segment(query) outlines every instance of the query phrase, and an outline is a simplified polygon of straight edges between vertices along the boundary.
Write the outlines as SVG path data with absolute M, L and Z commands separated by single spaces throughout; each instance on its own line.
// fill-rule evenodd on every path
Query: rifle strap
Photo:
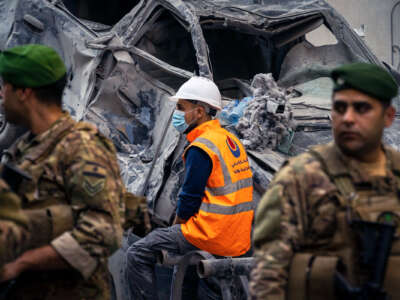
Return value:
M 307 300 L 306 293 L 307 271 L 309 268 L 309 263 L 313 256 L 312 254 L 308 253 L 299 253 L 294 255 L 291 264 L 289 273 L 288 288 L 288 300 Z
M 322 299 L 327 300 L 335 300 L 335 292 L 334 277 L 339 260 L 338 256 L 327 256 L 317 255 L 310 253 L 299 253 L 294 255 L 290 268 L 289 276 L 288 299 L 291 300 L 318 300 Z
M 335 300 L 335 293 L 334 276 L 337 269 L 339 258 L 335 256 L 316 256 L 314 260 L 310 272 L 309 281 L 309 300 L 318 300 L 322 299 L 327 300 Z

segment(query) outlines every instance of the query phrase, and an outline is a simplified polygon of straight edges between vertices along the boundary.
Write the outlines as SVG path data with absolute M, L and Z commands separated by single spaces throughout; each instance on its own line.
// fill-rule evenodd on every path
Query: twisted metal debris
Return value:
M 289 100 L 290 97 L 284 88 L 279 87 L 273 78 L 271 73 L 267 74 L 258 74 L 254 77 L 251 85 L 254 89 L 253 94 L 254 99 L 249 103 L 244 112 L 243 116 L 236 125 L 236 129 L 245 147 L 248 149 L 261 151 L 267 148 L 275 150 L 280 145 L 291 138 L 295 129 L 292 110 Z

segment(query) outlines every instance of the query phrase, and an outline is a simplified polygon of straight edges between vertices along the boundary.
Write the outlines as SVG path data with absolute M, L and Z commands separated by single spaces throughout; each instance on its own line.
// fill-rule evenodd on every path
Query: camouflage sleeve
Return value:
M 0 267 L 6 263 L 14 259 L 28 247 L 29 238 L 28 231 L 28 219 L 21 209 L 20 200 L 18 196 L 10 190 L 5 182 L 0 178 Z
M 317 215 L 319 210 L 326 211 L 327 206 L 321 205 L 319 199 L 334 189 L 329 180 L 321 170 L 319 163 L 308 154 L 304 154 L 294 159 L 277 173 L 267 192 L 260 201 L 255 217 L 254 238 L 256 262 L 251 273 L 250 291 L 253 299 L 286 300 L 286 289 L 288 278 L 288 271 L 293 254 L 306 244 L 306 234 L 310 226 L 309 221 L 313 216 L 308 213 L 315 207 Z
M 51 244 L 56 250 L 70 265 L 81 273 L 84 278 L 90 277 L 100 264 L 103 269 L 106 264 L 108 256 L 119 247 L 122 236 L 122 229 L 121 225 L 123 221 L 121 215 L 122 211 L 121 206 L 123 187 L 120 177 L 114 147 L 100 137 L 84 131 L 71 133 L 64 141 L 63 157 L 61 161 L 65 164 L 64 181 L 71 205 L 78 215 L 75 227 L 53 240 Z
M 54 205 L 44 208 L 26 210 L 22 210 L 20 197 L 12 191 L 4 181 L 0 178 L 0 268 L 5 263 L 12 261 L 25 251 L 29 249 L 40 247 L 47 244 L 52 240 L 53 236 L 57 236 L 67 228 L 72 228 L 73 217 L 71 208 L 65 205 Z M 57 219 L 56 223 L 51 222 L 48 215 L 60 211 L 57 215 Z M 34 234 L 39 232 L 42 234 Z

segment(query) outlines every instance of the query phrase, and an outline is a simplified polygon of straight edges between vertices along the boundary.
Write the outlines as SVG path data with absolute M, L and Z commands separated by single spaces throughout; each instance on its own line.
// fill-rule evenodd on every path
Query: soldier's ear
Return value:
M 384 124 L 386 128 L 391 126 L 394 120 L 396 112 L 396 109 L 391 105 L 384 110 Z

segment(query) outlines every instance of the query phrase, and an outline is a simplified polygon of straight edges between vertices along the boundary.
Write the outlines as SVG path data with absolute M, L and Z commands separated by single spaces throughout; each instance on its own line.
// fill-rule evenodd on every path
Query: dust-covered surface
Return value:
M 289 101 L 289 96 L 286 91 L 278 86 L 270 73 L 268 74 L 257 74 L 254 78 L 251 85 L 253 89 L 253 99 L 247 106 L 242 117 L 236 126 L 238 132 L 244 146 L 248 149 L 262 151 L 267 148 L 275 150 L 286 141 L 290 144 L 291 137 L 295 130 L 292 111 Z
M 171 126 L 170 118 L 175 106 L 168 99 L 184 81 L 195 74 L 213 78 L 220 88 L 225 102 L 253 95 L 252 80 L 256 74 L 273 74 L 265 83 L 271 84 L 271 88 L 263 90 L 258 98 L 269 97 L 269 101 L 253 100 L 237 128 L 227 128 L 246 138 L 242 140 L 248 149 L 255 185 L 255 200 L 259 199 L 277 169 L 287 156 L 276 148 L 289 136 L 291 147 L 284 150 L 291 155 L 302 152 L 310 145 L 330 141 L 330 82 L 327 77 L 331 68 L 341 64 L 356 61 L 379 62 L 363 42 L 350 28 L 346 21 L 323 0 L 219 0 L 158 0 L 136 1 L 137 5 L 113 26 L 106 26 L 77 18 L 59 1 L 37 0 L 0 0 L 0 15 L 3 21 L 0 27 L 0 49 L 26 43 L 41 43 L 54 47 L 65 60 L 68 70 L 69 80 L 64 97 L 64 107 L 77 119 L 95 123 L 105 135 L 112 139 L 117 148 L 123 178 L 130 192 L 146 195 L 154 220 L 162 226 L 167 225 L 173 217 L 178 192 L 182 183 L 184 169 L 181 155 L 187 143 Z M 333 45 L 313 46 L 303 37 L 323 24 L 330 30 L 338 42 Z M 15 140 L 16 131 L 6 125 L 0 133 L 0 148 Z M 398 130 L 390 129 L 385 137 L 389 143 L 399 145 Z M 264 120 L 268 114 L 268 126 L 256 128 L 250 119 Z M 296 97 L 290 98 L 282 94 L 283 89 L 294 91 Z M 273 107 L 281 107 L 284 102 L 284 114 L 275 112 Z M 253 142 L 249 133 L 256 131 L 258 136 Z M 288 135 L 290 129 L 295 128 L 294 135 Z M 396 119 L 395 128 L 400 127 Z
M 167 226 L 173 218 L 178 194 L 183 181 L 184 167 L 181 155 L 188 142 L 172 126 L 170 121 L 174 106 L 168 99 L 184 81 L 195 74 L 214 79 L 222 92 L 224 103 L 250 96 L 254 96 L 237 128 L 228 125 L 227 129 L 242 137 L 247 148 L 254 181 L 254 200 L 256 204 L 274 175 L 288 156 L 303 152 L 311 145 L 331 141 L 330 111 L 331 83 L 328 75 L 332 68 L 345 63 L 360 61 L 380 63 L 364 43 L 337 12 L 322 0 L 131 0 L 132 10 L 116 23 L 114 19 L 105 25 L 78 18 L 65 7 L 62 0 L 0 0 L 0 50 L 25 43 L 41 43 L 55 48 L 64 59 L 68 70 L 68 84 L 63 99 L 65 108 L 76 119 L 95 123 L 104 134 L 112 139 L 117 149 L 123 179 L 129 191 L 146 196 L 154 222 L 160 226 Z M 305 35 L 323 26 L 327 26 L 338 42 L 334 44 L 315 46 L 306 40 Z M 0 120 L 0 149 L 4 148 L 14 141 L 21 130 Z M 386 131 L 385 140 L 398 148 L 400 144 L 400 121 L 396 119 L 394 126 Z M 114 275 L 119 272 L 121 261 L 112 261 Z M 118 299 L 123 299 L 124 290 L 117 281 Z M 272 74 L 267 77 L 262 75 L 252 82 L 257 74 Z

